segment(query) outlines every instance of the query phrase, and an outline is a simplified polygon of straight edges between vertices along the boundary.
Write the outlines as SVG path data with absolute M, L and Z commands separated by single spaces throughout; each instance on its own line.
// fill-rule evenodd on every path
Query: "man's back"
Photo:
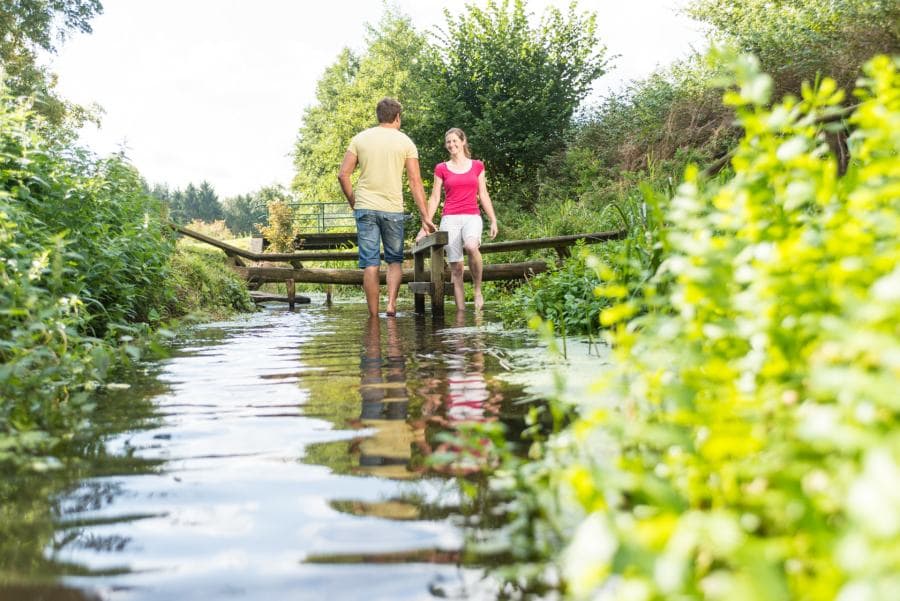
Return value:
M 406 159 L 418 157 L 417 149 L 410 138 L 395 128 L 377 126 L 360 132 L 351 140 L 348 150 L 356 155 L 360 171 L 360 176 L 355 188 L 355 208 L 394 212 L 403 212 L 402 177 Z

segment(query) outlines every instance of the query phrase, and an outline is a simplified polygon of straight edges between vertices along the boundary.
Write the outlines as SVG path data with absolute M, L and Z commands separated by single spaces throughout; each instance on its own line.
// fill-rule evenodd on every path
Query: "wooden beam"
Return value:
M 431 297 L 432 315 L 443 315 L 444 311 L 444 288 L 445 276 L 449 276 L 444 271 L 444 266 L 445 262 L 444 257 L 445 244 L 440 244 L 438 234 L 443 234 L 445 238 L 448 232 L 438 232 L 430 236 L 435 236 L 435 241 L 430 246 L 430 278 L 433 291 Z M 425 242 L 424 238 L 421 242 Z
M 289 309 L 293 310 L 295 307 L 296 290 L 295 283 L 294 279 L 287 279 L 286 282 L 286 291 L 289 305 Z
M 440 230 L 426 236 L 414 244 L 409 253 L 413 255 L 421 251 L 426 250 L 435 246 L 445 246 L 448 242 L 448 232 Z
M 255 302 L 268 302 L 268 301 L 289 303 L 290 301 L 287 296 L 264 292 L 254 291 L 250 292 L 251 299 Z M 297 294 L 294 298 L 294 302 L 298 304 L 307 304 L 311 302 L 311 298 Z
M 416 299 L 418 302 L 419 296 L 426 294 L 430 295 L 433 294 L 433 284 L 430 282 L 414 281 L 408 283 L 409 289 L 416 295 Z M 424 302 L 423 304 L 422 311 L 424 311 Z M 420 312 L 417 308 L 417 312 Z
M 544 248 L 556 248 L 573 245 L 580 240 L 587 244 L 594 244 L 610 240 L 621 239 L 627 236 L 627 229 L 615 230 L 573 235 L 541 238 L 529 240 L 506 241 L 494 243 L 486 243 L 481 245 L 480 250 L 482 254 L 523 250 L 530 250 Z
M 228 255 L 240 257 L 254 261 L 309 261 L 358 260 L 358 251 L 301 251 L 290 253 L 260 253 L 244 250 L 170 222 L 170 227 L 182 234 L 206 243 L 222 250 Z M 609 231 L 527 240 L 508 241 L 493 243 L 485 243 L 480 248 L 482 254 L 546 248 L 557 248 L 561 246 L 570 246 L 581 240 L 589 244 L 624 238 L 627 234 L 627 230 L 622 229 Z M 438 231 L 425 237 L 404 253 L 404 258 L 412 258 L 417 251 L 424 251 L 434 246 L 447 245 L 447 232 Z
M 414 283 L 424 283 L 425 276 L 424 263 L 424 253 L 418 253 L 414 255 Z M 414 309 L 417 314 L 424 314 L 425 310 L 425 293 L 421 292 L 414 292 Z M 433 290 L 429 287 L 427 294 L 431 294 Z M 414 284 L 410 284 L 411 288 Z
M 291 278 L 297 283 L 311 283 L 361 285 L 363 278 L 363 269 L 323 269 L 315 268 L 293 269 L 285 267 L 234 267 L 235 272 L 244 277 L 263 282 L 284 282 Z M 547 270 L 547 264 L 542 261 L 529 261 L 531 262 L 496 264 L 487 264 L 483 266 L 483 281 L 491 281 L 517 279 L 523 279 Z M 406 283 L 414 281 L 414 269 L 404 269 L 402 282 Z M 471 275 L 467 267 L 464 271 L 464 281 L 471 281 Z M 380 281 L 383 285 L 386 281 L 386 271 L 380 271 Z M 443 272 L 443 282 L 450 282 L 449 272 Z

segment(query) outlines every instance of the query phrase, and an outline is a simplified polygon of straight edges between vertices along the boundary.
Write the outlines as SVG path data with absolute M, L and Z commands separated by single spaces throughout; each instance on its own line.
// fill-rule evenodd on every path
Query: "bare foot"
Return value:
M 483 296 L 480 292 L 474 293 L 474 307 L 476 311 L 482 311 L 484 304 L 484 300 Z
M 386 308 L 386 316 L 391 317 L 397 316 L 396 315 L 396 307 L 395 305 L 393 306 L 389 304 Z

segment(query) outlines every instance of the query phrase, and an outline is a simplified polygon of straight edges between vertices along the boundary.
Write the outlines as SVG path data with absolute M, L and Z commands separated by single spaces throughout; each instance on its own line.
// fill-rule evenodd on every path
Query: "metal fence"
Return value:
M 337 231 L 348 231 L 355 230 L 355 223 L 352 211 L 346 202 L 323 202 L 319 203 L 301 202 L 301 203 L 288 203 L 294 214 L 294 222 L 300 227 L 301 232 L 312 233 L 321 233 Z

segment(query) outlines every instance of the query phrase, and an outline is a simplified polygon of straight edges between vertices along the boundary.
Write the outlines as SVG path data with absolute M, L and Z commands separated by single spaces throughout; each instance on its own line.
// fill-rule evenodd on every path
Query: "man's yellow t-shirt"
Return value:
M 352 139 L 347 150 L 356 155 L 360 172 L 360 176 L 354 189 L 355 209 L 370 209 L 389 212 L 403 212 L 402 177 L 406 159 L 418 157 L 417 148 L 409 137 L 397 129 L 390 127 L 376 126 L 361 132 Z

